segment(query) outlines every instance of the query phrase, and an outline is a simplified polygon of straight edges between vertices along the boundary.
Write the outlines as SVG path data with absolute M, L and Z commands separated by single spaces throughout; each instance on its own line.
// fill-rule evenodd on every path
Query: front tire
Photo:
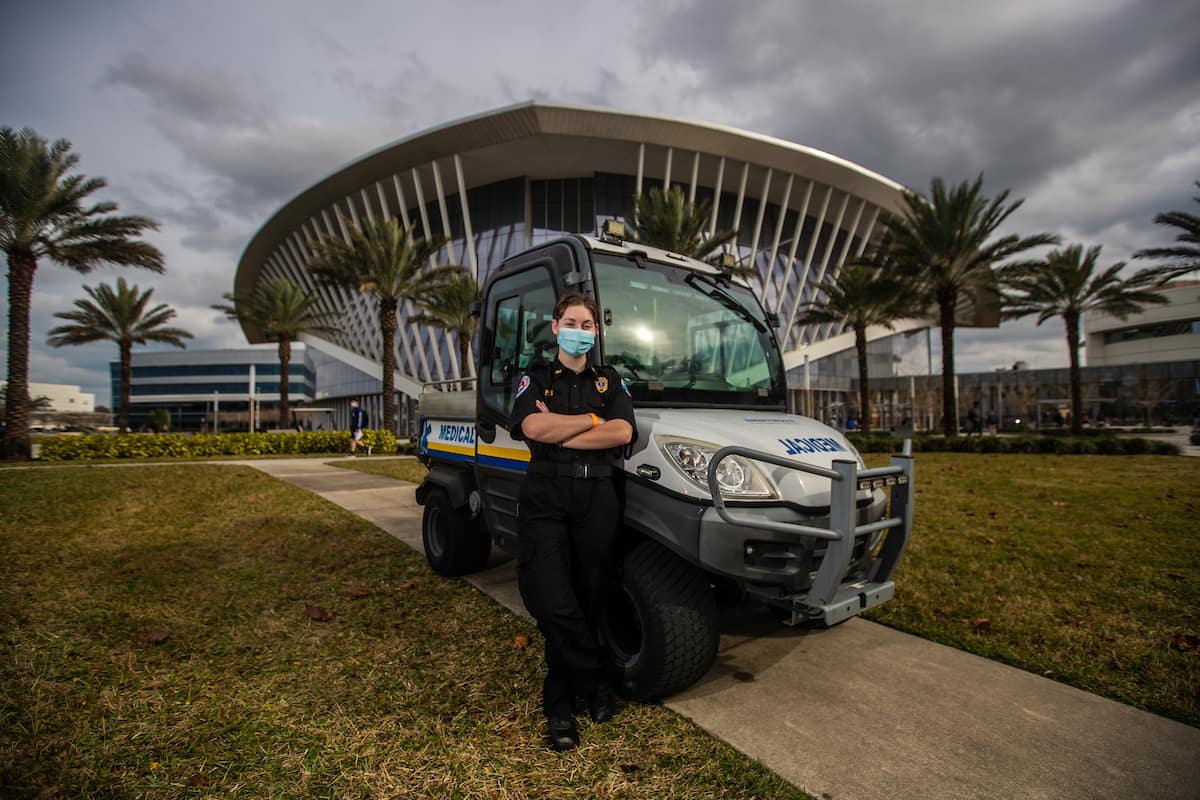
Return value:
M 646 701 L 659 699 L 683 690 L 697 681 L 709 670 L 716 656 L 719 639 L 715 598 L 705 574 L 656 543 L 643 541 L 626 554 L 621 581 L 612 594 L 602 623 L 605 637 L 623 674 L 622 693 L 631 699 Z
M 486 566 L 491 551 L 491 541 L 478 518 L 473 518 L 467 508 L 454 508 L 446 492 L 440 488 L 433 488 L 426 499 L 422 521 L 422 537 L 425 556 L 432 569 L 441 576 L 454 577 L 478 572 Z

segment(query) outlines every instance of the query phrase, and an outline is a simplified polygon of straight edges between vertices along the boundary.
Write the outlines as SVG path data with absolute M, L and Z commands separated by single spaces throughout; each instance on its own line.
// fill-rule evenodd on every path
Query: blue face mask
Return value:
M 589 352 L 595 344 L 595 333 L 576 328 L 560 328 L 558 333 L 557 340 L 559 346 L 563 352 L 570 356 L 582 356 Z

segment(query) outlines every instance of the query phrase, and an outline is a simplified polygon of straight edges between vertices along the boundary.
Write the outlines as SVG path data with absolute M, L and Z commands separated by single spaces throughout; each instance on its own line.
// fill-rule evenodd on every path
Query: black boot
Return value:
M 547 718 L 548 738 L 548 743 L 551 749 L 561 752 L 572 749 L 578 745 L 579 739 L 577 728 L 573 716 L 552 716 Z
M 588 700 L 588 706 L 591 719 L 597 723 L 603 723 L 611 720 L 617 712 L 617 706 L 615 697 L 609 684 L 602 682 L 593 692 Z

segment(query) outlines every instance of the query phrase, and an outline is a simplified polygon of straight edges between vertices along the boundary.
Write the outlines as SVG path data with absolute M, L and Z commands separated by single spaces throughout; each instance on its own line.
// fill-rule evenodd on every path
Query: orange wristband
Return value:
M 594 413 L 589 413 L 592 420 L 592 428 L 598 427 L 600 423 L 598 416 Z

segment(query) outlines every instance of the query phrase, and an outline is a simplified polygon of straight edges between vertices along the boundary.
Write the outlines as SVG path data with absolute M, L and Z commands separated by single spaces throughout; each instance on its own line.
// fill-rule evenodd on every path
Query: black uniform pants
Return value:
M 547 716 L 570 716 L 574 711 L 574 697 L 588 697 L 611 670 L 612 656 L 598 634 L 599 615 L 614 574 L 613 546 L 621 515 L 612 478 L 584 479 L 528 474 L 521 490 L 518 511 L 519 544 L 517 570 L 521 597 L 544 637 L 547 673 L 543 688 L 543 707 Z

